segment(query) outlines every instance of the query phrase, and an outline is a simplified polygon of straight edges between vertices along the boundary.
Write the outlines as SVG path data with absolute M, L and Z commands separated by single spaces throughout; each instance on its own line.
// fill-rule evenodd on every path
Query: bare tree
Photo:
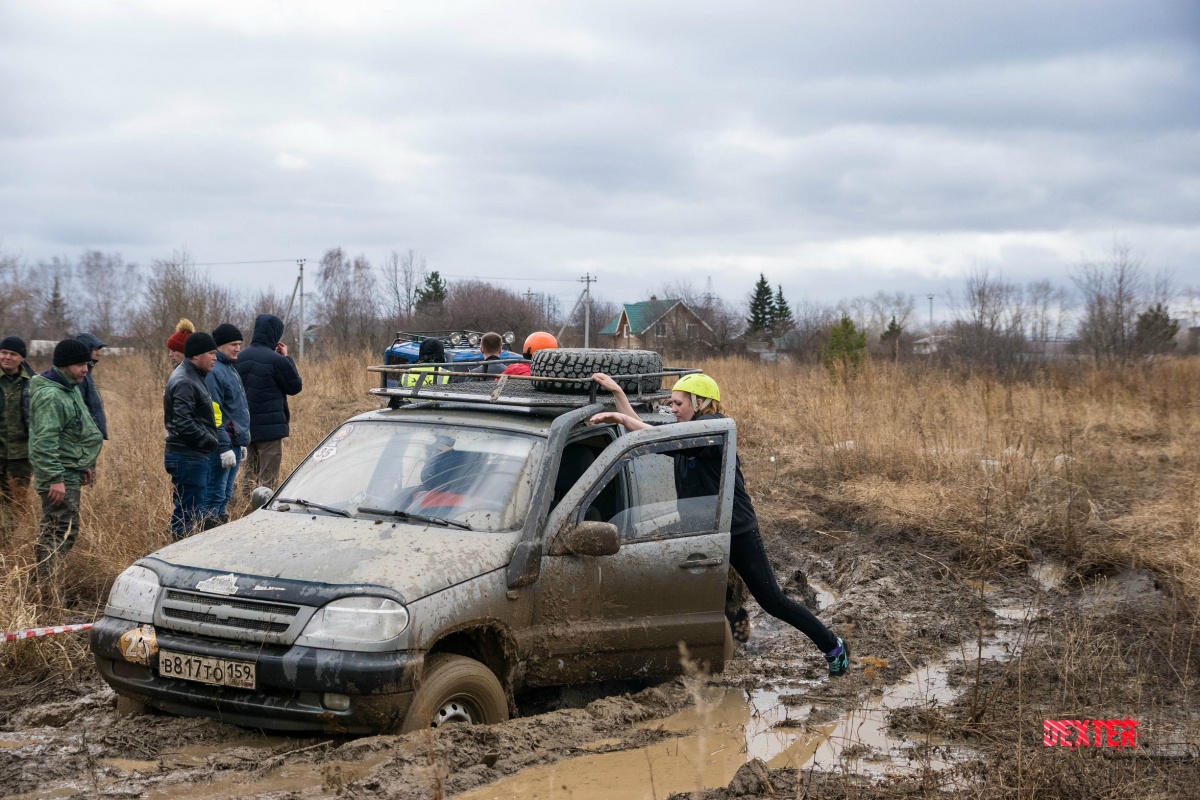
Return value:
M 1001 370 L 1008 370 L 1024 360 L 1026 348 L 1026 316 L 1024 292 L 1021 286 L 1004 281 L 998 274 L 994 275 L 988 268 L 976 266 L 970 273 L 959 298 L 951 298 L 956 319 L 952 328 L 954 340 L 945 350 L 968 363 L 987 363 Z
M 41 302 L 40 286 L 31 268 L 17 255 L 0 252 L 0 298 L 4 298 L 0 305 L 0 329 L 4 335 L 15 334 L 27 340 L 33 337 Z
M 238 320 L 239 303 L 236 295 L 227 287 L 216 284 L 198 271 L 191 256 L 186 250 L 174 252 L 170 258 L 154 260 L 144 286 L 142 301 L 129 323 L 129 331 L 142 344 L 151 347 L 152 352 L 165 352 L 165 340 L 172 334 L 179 319 L 185 317 L 193 321 L 197 331 L 209 331 L 222 322 Z
M 1071 305 L 1071 294 L 1064 288 L 1055 286 L 1048 280 L 1040 280 L 1029 283 L 1026 288 L 1026 304 L 1028 313 L 1029 335 L 1032 340 L 1037 342 L 1058 341 L 1066 335 L 1066 325 Z
M 74 310 L 79 328 L 93 333 L 106 341 L 126 335 L 131 316 L 141 292 L 142 277 L 136 264 L 125 263 L 120 253 L 106 253 L 96 250 L 88 250 L 81 254 L 75 265 L 75 279 L 81 301 Z
M 451 284 L 443 307 L 446 328 L 504 333 L 512 330 L 518 337 L 518 346 L 525 335 L 538 328 L 540 316 L 539 308 L 521 295 L 499 286 L 478 280 L 468 280 Z
M 426 263 L 424 258 L 418 258 L 413 250 L 409 249 L 405 254 L 394 251 L 386 258 L 382 269 L 384 288 L 387 299 L 386 313 L 391 317 L 391 326 L 396 327 L 407 324 L 409 319 L 413 316 L 420 290 L 424 283 L 426 274 Z
M 376 279 L 369 261 L 362 255 L 349 260 L 341 248 L 327 250 L 322 258 L 318 270 L 319 295 L 316 308 L 320 329 L 316 339 L 319 350 L 326 352 L 355 351 L 374 346 L 387 334 L 377 314 Z
M 1126 243 L 1117 241 L 1103 259 L 1083 261 L 1075 270 L 1072 279 L 1080 294 L 1082 310 L 1078 333 L 1081 349 L 1099 359 L 1125 359 L 1133 355 L 1139 303 L 1146 292 L 1146 276 L 1143 261 L 1133 255 L 1131 247 Z

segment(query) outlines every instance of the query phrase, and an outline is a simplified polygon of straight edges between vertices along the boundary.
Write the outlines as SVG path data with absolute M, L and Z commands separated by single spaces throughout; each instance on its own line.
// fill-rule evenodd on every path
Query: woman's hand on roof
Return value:
M 615 394 L 623 394 L 623 391 L 613 378 L 604 373 L 594 373 L 591 379 L 603 388 Z

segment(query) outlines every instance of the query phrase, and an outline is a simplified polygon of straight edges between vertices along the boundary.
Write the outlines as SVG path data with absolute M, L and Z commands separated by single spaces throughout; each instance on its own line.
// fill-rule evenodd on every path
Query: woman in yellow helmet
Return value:
M 811 611 L 782 592 L 766 554 L 752 502 L 745 488 L 739 458 L 735 464 L 735 480 L 731 529 L 730 562 L 764 611 L 798 629 L 814 642 L 824 653 L 831 677 L 845 675 L 849 668 L 849 649 L 844 640 L 832 633 Z M 717 448 L 701 448 L 674 453 L 676 490 L 680 499 L 718 494 L 721 477 L 721 454 Z M 722 418 L 720 389 L 712 378 L 702 374 L 688 374 L 679 379 L 672 390 L 670 406 L 677 422 Z M 632 431 L 653 426 L 639 418 L 629 403 L 621 387 L 608 374 L 596 373 L 592 380 L 612 393 L 617 411 L 598 413 L 591 418 L 592 423 L 617 423 Z

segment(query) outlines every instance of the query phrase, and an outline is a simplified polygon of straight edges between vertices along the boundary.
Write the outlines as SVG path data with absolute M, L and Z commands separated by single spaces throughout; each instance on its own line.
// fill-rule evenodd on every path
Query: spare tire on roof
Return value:
M 542 349 L 534 353 L 531 360 L 531 375 L 535 377 L 558 378 L 589 378 L 593 373 L 601 372 L 611 375 L 627 393 L 658 391 L 661 387 L 662 376 L 636 377 L 649 373 L 662 373 L 662 357 L 658 352 L 638 350 L 584 348 Z M 591 388 L 588 383 L 570 381 L 538 380 L 533 382 L 537 390 L 560 393 L 587 394 Z

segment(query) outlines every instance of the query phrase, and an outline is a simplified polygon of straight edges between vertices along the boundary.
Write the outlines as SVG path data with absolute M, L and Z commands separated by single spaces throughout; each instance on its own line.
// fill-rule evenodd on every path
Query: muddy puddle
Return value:
M 829 721 L 814 721 L 814 706 L 794 701 L 815 685 L 803 682 L 752 690 L 728 687 L 698 688 L 694 705 L 671 716 L 636 726 L 674 735 L 639 748 L 602 752 L 608 747 L 620 747 L 619 742 L 596 742 L 582 750 L 600 750 L 549 765 L 526 769 L 501 780 L 455 796 L 464 800 L 499 800 L 506 798 L 597 800 L 619 796 L 633 800 L 659 800 L 673 794 L 726 786 L 740 767 L 757 758 L 770 768 L 846 770 L 874 778 L 942 769 L 970 758 L 971 750 L 932 737 L 898 733 L 889 730 L 888 717 L 893 710 L 908 708 L 929 709 L 952 702 L 959 690 L 949 686 L 952 661 L 948 660 L 917 669 L 849 712 Z M 968 654 L 988 660 L 1009 660 L 1014 652 L 1018 635 L 1012 629 L 1002 629 L 989 637 L 980 654 L 977 647 Z M 867 660 L 867 669 L 888 666 Z

